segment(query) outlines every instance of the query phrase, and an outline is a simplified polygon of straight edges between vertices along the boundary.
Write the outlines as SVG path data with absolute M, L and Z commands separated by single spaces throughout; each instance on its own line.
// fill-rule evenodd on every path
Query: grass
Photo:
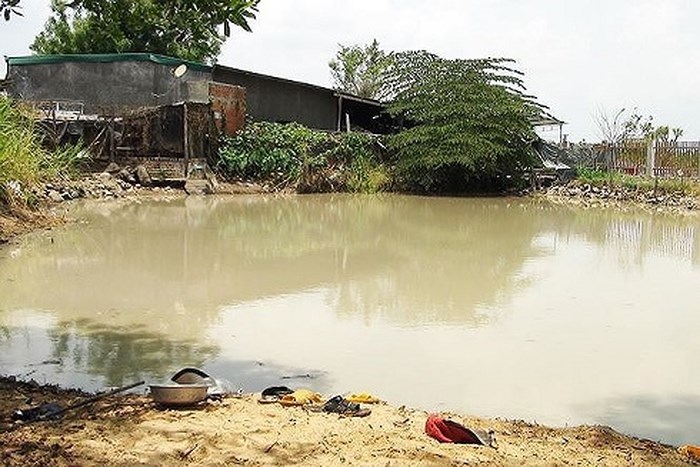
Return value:
M 651 191 L 668 194 L 675 193 L 692 196 L 700 196 L 700 181 L 688 178 L 660 178 L 630 175 L 617 172 L 613 172 L 584 168 L 577 169 L 577 181 L 580 183 L 598 187 L 622 188 L 630 190 L 645 192 Z
M 0 208 L 7 209 L 17 205 L 27 206 L 32 203 L 31 188 L 41 181 L 58 177 L 71 177 L 77 173 L 86 153 L 81 145 L 59 147 L 54 150 L 47 149 L 42 143 L 42 137 L 35 124 L 35 116 L 30 108 L 23 106 L 4 96 L 0 96 Z

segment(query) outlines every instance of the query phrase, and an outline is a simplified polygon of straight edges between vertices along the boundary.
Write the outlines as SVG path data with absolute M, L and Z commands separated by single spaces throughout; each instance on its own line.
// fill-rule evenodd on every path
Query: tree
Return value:
M 258 8 L 259 0 L 76 0 L 69 2 L 62 0 L 52 0 L 53 14 L 30 48 L 40 54 L 149 52 L 173 56 L 194 61 L 213 62 L 219 54 L 222 44 L 229 35 L 233 25 L 250 32 L 249 20 L 254 19 Z
M 396 53 L 387 75 L 386 87 L 395 96 L 389 107 L 390 114 L 405 120 L 407 128 L 390 137 L 389 143 L 397 157 L 397 169 L 407 184 L 424 191 L 449 191 L 486 190 L 501 188 L 515 180 L 532 162 L 530 143 L 537 138 L 530 122 L 545 108 L 535 102 L 533 97 L 525 95 L 520 72 L 512 67 L 513 60 L 501 58 L 474 60 L 448 60 L 424 51 Z
M 666 142 L 677 142 L 679 138 L 684 134 L 682 128 L 673 128 L 664 125 L 655 127 L 653 115 L 645 116 L 639 113 L 638 109 L 634 109 L 631 115 L 625 118 L 626 109 L 622 108 L 616 112 L 612 116 L 606 111 L 601 108 L 595 118 L 602 141 L 612 145 L 617 145 L 632 140 L 636 141 L 657 139 Z
M 383 75 L 391 62 L 391 55 L 384 52 L 379 46 L 379 42 L 375 39 L 371 44 L 363 46 L 358 45 L 346 46 L 340 44 L 335 58 L 329 62 L 335 89 L 369 99 L 381 99 L 385 97 Z
M 602 141 L 613 145 L 618 144 L 625 139 L 625 124 L 623 120 L 623 114 L 627 110 L 623 108 L 616 112 L 612 115 L 602 108 L 600 108 L 594 118 Z
M 12 14 L 23 16 L 22 12 L 20 10 L 20 0 L 0 0 L 0 14 L 4 17 L 5 21 L 9 21 Z

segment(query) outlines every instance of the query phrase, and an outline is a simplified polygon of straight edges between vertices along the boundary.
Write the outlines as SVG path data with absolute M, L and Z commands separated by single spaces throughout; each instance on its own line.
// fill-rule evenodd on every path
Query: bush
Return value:
M 258 122 L 250 123 L 234 137 L 224 139 L 220 146 L 217 168 L 228 178 L 266 183 L 276 188 L 293 188 L 301 192 L 338 191 L 363 192 L 379 192 L 388 185 L 390 179 L 388 169 L 382 165 L 377 149 L 377 140 L 376 136 L 359 133 L 331 133 L 313 130 L 296 123 L 284 124 Z

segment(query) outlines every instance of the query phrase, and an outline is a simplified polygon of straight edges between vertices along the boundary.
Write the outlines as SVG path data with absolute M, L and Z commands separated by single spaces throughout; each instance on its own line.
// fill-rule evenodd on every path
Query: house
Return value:
M 296 122 L 311 128 L 329 131 L 340 131 L 350 126 L 373 132 L 383 132 L 380 116 L 385 108 L 380 102 L 355 96 L 319 86 L 219 65 L 212 66 L 149 53 L 125 53 L 121 54 L 42 55 L 7 58 L 7 87 L 9 94 L 21 100 L 32 102 L 68 102 L 81 103 L 84 114 L 119 115 L 127 111 L 145 107 L 154 107 L 185 102 L 206 103 L 212 101 L 212 94 L 226 94 L 225 86 L 234 86 L 245 89 L 245 106 L 247 115 L 254 120 L 274 122 Z
M 59 138 L 81 138 L 91 149 L 98 166 L 117 161 L 122 165 L 144 165 L 153 176 L 162 180 L 180 180 L 190 178 L 212 158 L 218 141 L 218 133 L 233 134 L 242 127 L 246 119 L 282 123 L 295 122 L 317 130 L 338 131 L 350 128 L 374 132 L 385 131 L 381 117 L 385 107 L 379 102 L 354 96 L 319 86 L 219 65 L 208 65 L 150 53 L 126 53 L 120 54 L 40 55 L 7 58 L 7 75 L 3 86 L 10 96 L 33 105 L 43 111 L 44 127 L 51 128 Z

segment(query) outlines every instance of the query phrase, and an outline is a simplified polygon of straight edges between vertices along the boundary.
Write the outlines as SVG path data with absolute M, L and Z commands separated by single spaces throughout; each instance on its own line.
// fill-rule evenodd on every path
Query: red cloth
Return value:
M 454 421 L 444 419 L 437 415 L 433 414 L 428 417 L 425 426 L 425 433 L 442 443 L 473 444 L 483 444 L 479 438 L 473 431 Z

